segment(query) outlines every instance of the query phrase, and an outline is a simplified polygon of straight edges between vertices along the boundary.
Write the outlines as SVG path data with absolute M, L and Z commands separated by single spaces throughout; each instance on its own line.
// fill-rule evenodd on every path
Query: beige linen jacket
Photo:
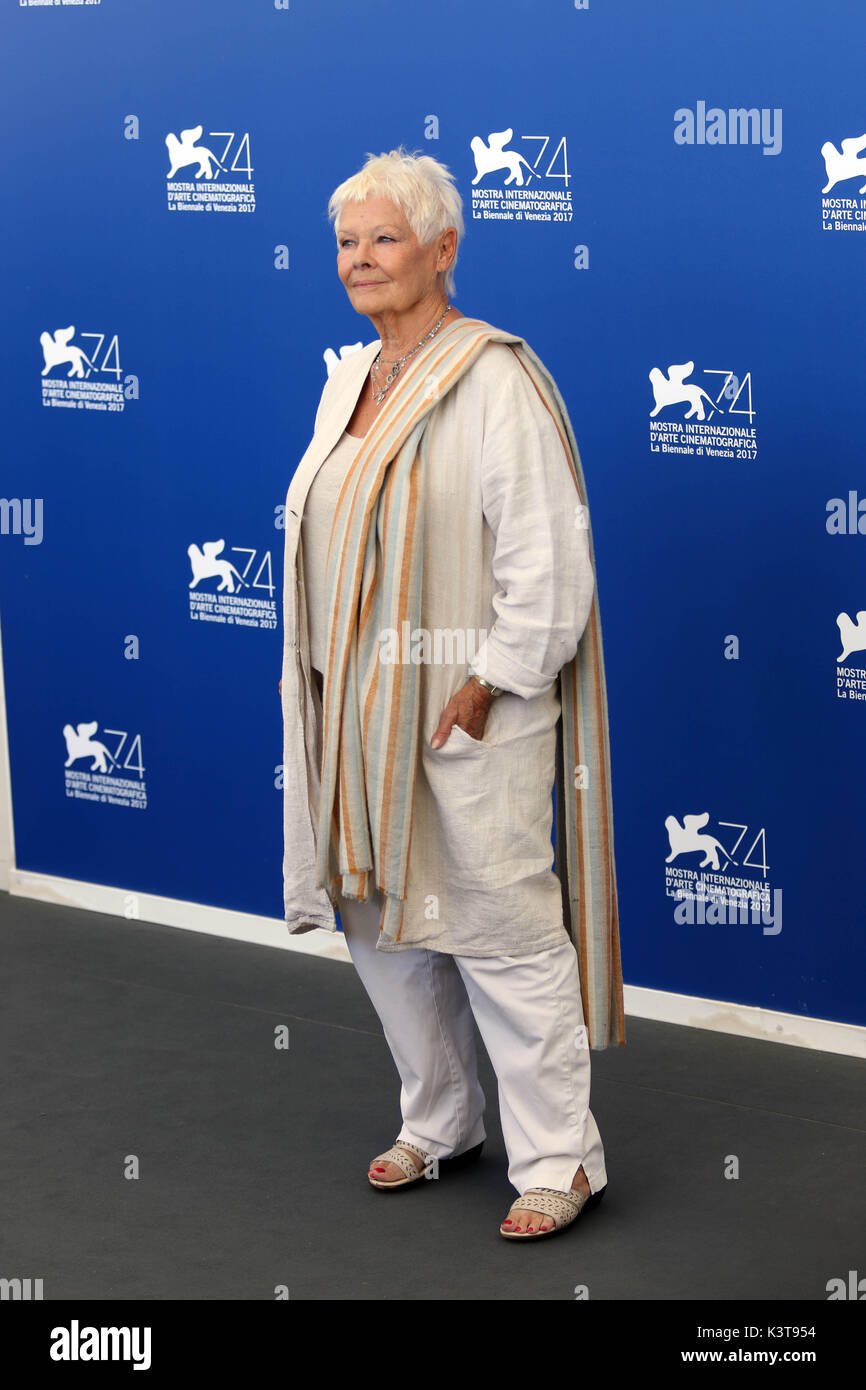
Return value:
M 553 780 L 556 723 L 559 716 L 558 672 L 574 656 L 591 611 L 594 581 L 586 530 L 576 519 L 574 482 L 556 428 L 523 369 L 505 344 L 492 342 L 434 408 L 427 424 L 428 468 L 425 480 L 421 625 L 433 638 L 444 633 L 436 660 L 422 662 L 420 757 L 423 761 L 425 795 L 431 791 L 442 817 L 449 879 L 458 886 L 504 888 L 540 874 L 552 864 L 550 788 Z M 301 546 L 301 524 L 306 496 L 316 472 L 346 429 L 380 343 L 378 339 L 338 362 L 325 384 L 316 414 L 313 437 L 290 482 L 286 498 L 283 613 L 284 641 L 282 672 L 285 921 L 291 933 L 337 928 L 333 902 L 316 879 L 316 839 L 320 793 L 321 703 L 311 676 Z M 474 672 L 506 692 L 492 701 L 482 740 L 475 740 L 456 725 L 440 750 L 429 748 L 444 707 Z M 403 937 L 403 945 L 429 945 L 418 910 Z M 505 953 L 510 942 L 488 935 L 479 954 Z M 404 657 L 410 634 L 397 635 Z M 464 646 L 449 637 L 463 632 Z

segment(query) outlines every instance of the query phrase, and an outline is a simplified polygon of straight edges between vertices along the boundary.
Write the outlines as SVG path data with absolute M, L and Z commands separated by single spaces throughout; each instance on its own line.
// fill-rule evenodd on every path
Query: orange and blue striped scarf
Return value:
M 432 410 L 491 341 L 509 345 L 555 421 L 569 462 L 588 533 L 590 558 L 596 571 L 582 466 L 565 404 L 551 375 L 523 339 L 464 316 L 447 325 L 412 361 L 363 438 L 341 491 L 331 530 L 328 596 L 328 655 L 323 707 L 322 777 L 317 846 L 317 879 L 347 897 L 368 901 L 373 894 L 373 879 L 386 898 L 380 928 L 390 940 L 399 941 L 406 893 L 420 721 L 420 698 L 417 663 L 381 663 L 379 634 L 385 629 L 417 628 L 420 616 L 424 477 L 428 466 L 426 428 Z M 577 951 L 588 1046 L 598 1050 L 625 1041 L 614 850 L 607 699 L 596 583 L 589 620 L 574 658 L 559 673 L 561 712 L 557 725 L 555 866 L 562 888 L 564 925 Z

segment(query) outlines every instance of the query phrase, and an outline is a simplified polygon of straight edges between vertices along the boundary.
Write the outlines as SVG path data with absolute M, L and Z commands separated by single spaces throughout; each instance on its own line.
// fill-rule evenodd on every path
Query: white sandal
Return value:
M 401 1188 L 427 1175 L 428 1171 L 434 1171 L 436 1159 L 422 1149 L 406 1141 L 399 1141 L 387 1151 L 372 1160 L 370 1168 L 375 1164 L 389 1162 L 400 1168 L 405 1175 L 403 1179 L 391 1181 L 374 1179 L 368 1171 L 368 1177 L 372 1186 L 380 1189 Z M 419 1170 L 412 1160 L 407 1150 L 421 1158 L 424 1166 Z
M 405 1141 L 397 1141 L 392 1148 L 372 1160 L 370 1166 L 382 1162 L 391 1162 L 400 1168 L 405 1175 L 404 1179 L 392 1181 L 374 1179 L 368 1172 L 368 1177 L 371 1185 L 382 1190 L 403 1187 L 430 1173 L 435 1177 L 441 1172 L 452 1172 L 470 1165 L 479 1159 L 485 1142 L 483 1139 L 476 1145 L 458 1154 L 438 1160 L 419 1147 Z M 420 1171 L 412 1161 L 407 1150 L 412 1152 L 422 1159 L 424 1166 Z
M 533 1211 L 553 1218 L 555 1224 L 547 1230 L 529 1231 L 505 1231 L 500 1225 L 500 1235 L 510 1239 L 536 1239 L 553 1234 L 567 1228 L 584 1210 L 598 1205 L 607 1189 L 606 1185 L 596 1192 L 587 1194 L 574 1190 L 568 1192 L 545 1188 L 531 1188 L 512 1203 L 509 1214 L 515 1210 Z

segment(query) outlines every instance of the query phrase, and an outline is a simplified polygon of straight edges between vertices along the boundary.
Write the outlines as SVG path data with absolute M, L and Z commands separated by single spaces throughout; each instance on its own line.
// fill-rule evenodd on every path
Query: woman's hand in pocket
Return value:
M 456 723 L 471 737 L 478 741 L 482 740 L 490 705 L 495 697 L 472 676 L 459 691 L 458 690 L 443 710 L 439 724 L 431 739 L 431 748 L 440 748 L 448 739 L 452 726 Z

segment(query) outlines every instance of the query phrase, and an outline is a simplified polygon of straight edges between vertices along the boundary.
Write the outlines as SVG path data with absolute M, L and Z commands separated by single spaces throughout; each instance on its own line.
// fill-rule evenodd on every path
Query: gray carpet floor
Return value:
M 479 1040 L 489 1136 L 479 1165 L 396 1193 L 378 1193 L 365 1181 L 368 1159 L 389 1146 L 399 1129 L 399 1081 L 375 1014 L 352 965 L 0 894 L 0 958 L 2 962 L 2 1148 L 0 1152 L 1 1277 L 42 1278 L 45 1300 L 273 1300 L 279 1287 L 293 1300 L 571 1300 L 582 1286 L 592 1300 L 826 1300 L 827 1280 L 866 1270 L 864 1255 L 864 1063 L 855 1058 L 628 1018 L 628 1045 L 593 1055 L 592 1105 L 605 1145 L 609 1187 L 603 1203 L 558 1237 L 526 1245 L 500 1239 L 498 1225 L 516 1194 L 507 1181 L 494 1074 Z M 275 1050 L 274 1029 L 289 1028 L 289 1049 Z M 739 1159 L 739 1179 L 723 1176 L 728 1155 Z

